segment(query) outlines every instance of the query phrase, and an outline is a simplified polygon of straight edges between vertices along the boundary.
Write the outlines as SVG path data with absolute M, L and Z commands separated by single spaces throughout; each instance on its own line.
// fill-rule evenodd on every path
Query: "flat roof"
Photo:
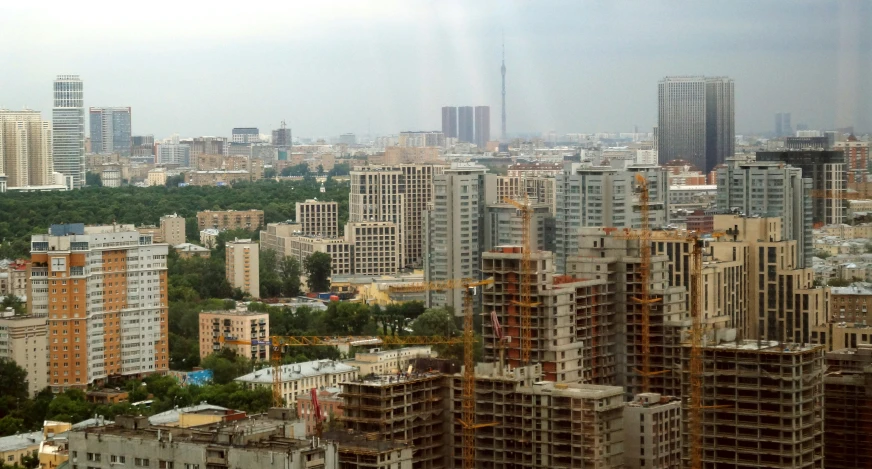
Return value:
M 356 367 L 350 366 L 343 363 L 331 360 L 318 360 L 281 366 L 281 381 L 291 381 L 300 379 L 328 374 L 345 373 L 356 371 Z M 272 367 L 266 367 L 251 373 L 236 378 L 235 381 L 250 383 L 273 384 Z

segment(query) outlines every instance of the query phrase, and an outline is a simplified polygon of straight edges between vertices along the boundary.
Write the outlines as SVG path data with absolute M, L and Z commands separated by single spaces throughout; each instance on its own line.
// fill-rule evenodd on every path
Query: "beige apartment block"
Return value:
M 391 222 L 349 222 L 345 227 L 345 241 L 352 246 L 352 258 L 353 272 L 357 275 L 387 275 L 397 273 L 400 269 L 402 256 L 401 251 L 402 247 L 400 233 L 401 229 L 398 224 Z
M 15 316 L 11 313 L 0 312 L 0 359 L 11 359 L 27 372 L 27 378 L 30 394 L 35 395 L 48 386 L 48 320 L 46 316 Z
M 198 226 L 201 230 L 211 228 L 222 230 L 227 229 L 243 229 L 251 231 L 256 230 L 264 225 L 264 214 L 262 210 L 257 210 L 253 209 L 240 211 L 235 210 L 217 211 L 202 211 L 197 213 Z
M 343 275 L 352 274 L 354 266 L 352 250 L 353 244 L 349 243 L 345 238 L 327 238 L 300 236 L 294 236 L 283 240 L 287 243 L 288 250 L 286 255 L 296 258 L 302 266 L 306 259 L 315 252 L 321 252 L 330 255 L 331 261 L 331 275 Z
M 269 317 L 267 313 L 250 312 L 241 310 L 233 311 L 220 311 L 200 312 L 199 319 L 200 354 L 201 359 L 224 348 L 232 350 L 238 355 L 256 361 L 262 361 L 270 359 Z
M 304 202 L 296 202 L 296 224 L 300 226 L 300 230 L 303 235 L 330 238 L 334 238 L 339 236 L 338 222 L 338 203 L 309 199 Z
M 260 232 L 260 243 L 264 251 L 269 250 L 275 253 L 278 258 L 280 259 L 289 255 L 289 244 L 288 239 L 295 236 L 300 236 L 302 232 L 302 226 L 293 223 L 281 222 L 279 223 L 268 223 Z
M 160 219 L 160 230 L 163 241 L 172 246 L 175 246 L 186 242 L 186 231 L 185 218 L 181 217 L 176 214 L 162 216 Z
M 147 184 L 150 186 L 165 186 L 167 181 L 167 172 L 165 168 L 156 168 L 148 171 L 147 176 Z
M 52 143 L 52 131 L 51 122 L 42 120 L 40 112 L 31 110 L 13 111 L 0 109 L 0 174 L 6 174 L 6 187 L 11 188 L 54 184 L 53 172 Z
M 22 259 L 6 263 L 6 261 L 0 261 L 0 296 L 13 295 L 22 299 L 29 297 L 29 275 L 28 270 L 30 266 L 28 261 Z
M 556 181 L 554 177 L 536 176 L 525 177 L 521 176 L 496 176 L 497 192 L 497 200 L 502 202 L 507 198 L 523 203 L 525 199 L 530 202 L 544 204 L 549 207 L 550 212 L 552 215 L 556 213 Z
M 252 298 L 256 299 L 260 298 L 259 283 L 259 247 L 258 243 L 249 239 L 236 239 L 226 243 L 226 258 L 225 267 L 227 280 L 232 288 L 239 288 L 244 292 L 248 293 Z
M 151 236 L 141 234 L 131 225 L 85 226 L 81 224 L 51 225 L 47 234 L 31 235 L 31 293 L 28 297 L 28 307 L 32 314 L 48 316 L 50 385 L 56 393 L 69 388 L 83 389 L 92 384 L 104 384 L 110 376 L 124 376 L 132 379 L 168 371 L 167 280 L 168 245 L 154 242 Z

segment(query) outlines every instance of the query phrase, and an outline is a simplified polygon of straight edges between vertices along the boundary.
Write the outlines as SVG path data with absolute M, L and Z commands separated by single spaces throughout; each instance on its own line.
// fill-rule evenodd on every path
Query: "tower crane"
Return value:
M 531 301 L 533 280 L 531 276 L 536 275 L 536 269 L 531 269 L 531 251 L 530 228 L 533 211 L 525 188 L 523 203 L 507 197 L 503 198 L 504 202 L 512 205 L 521 213 L 522 221 L 522 257 L 519 270 L 520 280 L 520 300 L 512 302 L 520 308 L 521 338 L 521 365 L 529 365 L 532 345 L 531 308 L 536 307 L 540 303 Z

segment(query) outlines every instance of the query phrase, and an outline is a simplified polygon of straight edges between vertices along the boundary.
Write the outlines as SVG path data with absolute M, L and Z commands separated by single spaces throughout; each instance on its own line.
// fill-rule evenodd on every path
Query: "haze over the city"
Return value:
M 872 92 L 864 85 L 872 74 L 872 5 L 862 1 L 598 2 L 467 2 L 439 1 L 425 2 L 382 2 L 374 6 L 351 2 L 246 2 L 244 7 L 193 2 L 77 2 L 74 9 L 62 1 L 0 4 L 0 69 L 0 108 L 40 110 L 50 120 L 52 79 L 59 74 L 79 74 L 85 83 L 85 106 L 131 106 L 135 111 L 133 126 L 137 134 L 227 135 L 233 126 L 277 127 L 284 118 L 299 136 L 330 136 L 345 132 L 387 134 L 406 129 L 438 129 L 442 105 L 489 105 L 499 110 L 501 41 L 506 39 L 508 133 L 624 131 L 650 131 L 657 119 L 657 81 L 666 75 L 726 75 L 736 82 L 736 133 L 772 131 L 774 112 L 793 112 L 793 121 L 816 129 L 854 125 L 859 132 L 872 130 Z

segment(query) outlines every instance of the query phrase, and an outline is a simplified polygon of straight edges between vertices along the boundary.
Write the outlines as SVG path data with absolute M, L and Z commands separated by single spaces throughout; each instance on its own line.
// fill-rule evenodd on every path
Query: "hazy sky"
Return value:
M 134 134 L 226 135 L 236 126 L 258 126 L 264 134 L 285 119 L 296 136 L 332 136 L 345 132 L 387 134 L 402 130 L 439 129 L 442 105 L 491 105 L 492 136 L 499 135 L 500 47 L 503 30 L 506 47 L 509 132 L 561 132 L 631 131 L 634 125 L 647 132 L 656 124 L 656 82 L 665 75 L 726 75 L 736 79 L 736 133 L 773 130 L 775 111 L 793 111 L 793 122 L 824 128 L 853 124 L 860 130 L 872 131 L 872 2 L 856 0 L 615 1 L 346 1 L 216 2 L 118 1 L 80 1 L 0 2 L 0 104 L 9 109 L 34 108 L 51 118 L 51 82 L 56 74 L 79 74 L 84 81 L 86 106 L 132 106 Z

